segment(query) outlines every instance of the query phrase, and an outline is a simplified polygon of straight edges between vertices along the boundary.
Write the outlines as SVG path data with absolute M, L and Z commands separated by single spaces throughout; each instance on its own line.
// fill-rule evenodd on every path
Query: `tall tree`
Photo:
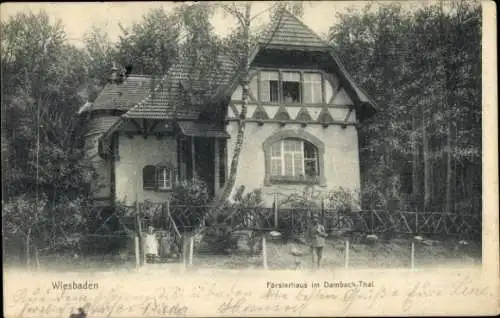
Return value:
M 181 20 L 178 9 L 169 14 L 164 10 L 160 8 L 148 11 L 143 17 L 141 21 L 134 23 L 130 29 L 121 27 L 122 33 L 117 44 L 117 62 L 124 67 L 132 64 L 134 73 L 152 75 L 150 74 L 163 75 L 176 60 L 179 52 L 178 41 L 180 36 L 181 24 Z
M 414 209 L 452 211 L 457 191 L 470 194 L 477 201 L 481 191 L 463 186 L 468 183 L 475 185 L 479 184 L 478 180 L 473 180 L 471 170 L 479 174 L 478 164 L 472 162 L 479 157 L 481 147 L 480 136 L 480 11 L 477 3 L 458 1 L 443 9 L 440 5 L 425 6 L 411 11 L 403 11 L 399 5 L 380 5 L 374 10 L 373 6 L 367 6 L 360 12 L 352 11 L 339 14 L 339 22 L 330 29 L 332 43 L 355 78 L 377 101 L 381 109 L 377 115 L 365 123 L 360 132 L 362 161 L 365 168 L 362 175 L 364 188 L 383 193 L 391 187 L 386 182 L 400 178 L 402 186 L 400 196 L 412 198 Z M 462 177 L 467 171 L 470 176 L 467 181 Z M 471 207 L 471 202 L 462 203 Z
M 52 24 L 46 12 L 38 13 L 20 13 L 2 23 L 2 75 L 10 81 L 2 81 L 2 111 L 5 116 L 3 136 L 4 147 L 8 168 L 3 175 L 3 181 L 7 185 L 2 199 L 9 203 L 3 211 L 11 229 L 24 229 L 27 248 L 35 235 L 41 242 L 44 230 L 40 226 L 48 218 L 55 220 L 51 230 L 61 227 L 61 222 L 71 216 L 68 212 L 55 215 L 56 207 L 71 201 L 85 200 L 88 193 L 88 178 L 92 171 L 83 158 L 81 145 L 83 134 L 75 113 L 82 104 L 85 87 L 86 70 L 80 62 L 84 59 L 82 52 L 66 42 L 65 32 L 59 21 Z M 12 215 L 8 211 L 17 211 Z
M 110 40 L 108 34 L 104 29 L 94 26 L 85 34 L 84 40 L 85 48 L 85 56 L 84 63 L 88 75 L 87 80 L 87 100 L 93 102 L 108 80 L 111 66 L 116 59 L 117 53 L 116 45 Z

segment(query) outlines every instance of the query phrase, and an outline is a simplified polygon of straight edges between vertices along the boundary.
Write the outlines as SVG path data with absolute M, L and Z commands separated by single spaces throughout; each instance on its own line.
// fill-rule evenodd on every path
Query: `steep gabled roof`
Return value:
M 173 65 L 165 75 L 159 82 L 155 89 L 146 96 L 126 113 L 122 117 L 127 118 L 172 119 L 170 118 L 187 119 L 196 119 L 206 106 L 207 98 L 215 98 L 219 96 L 218 91 L 229 84 L 237 68 L 228 56 L 223 55 L 219 55 L 218 59 L 220 63 L 219 71 L 208 74 L 205 79 L 190 79 L 188 66 L 182 61 Z M 213 88 L 208 90 L 207 87 Z
M 267 32 L 263 35 L 259 41 L 259 44 L 269 45 L 311 47 L 320 47 L 325 48 L 329 45 L 324 41 L 313 31 L 288 10 L 283 9 L 282 11 L 277 14 L 278 18 L 272 22 Z
M 89 111 L 100 110 L 128 110 L 147 96 L 151 90 L 152 86 L 151 77 L 142 75 L 130 75 L 121 83 L 108 83 L 99 94 L 95 101 L 91 104 L 87 103 L 80 109 L 79 114 Z
M 141 78 L 149 84 L 140 84 L 131 77 L 124 83 L 119 85 L 111 84 L 106 87 L 90 109 L 107 108 L 129 110 L 121 117 L 126 118 L 170 119 L 196 119 L 203 110 L 208 101 L 232 95 L 232 91 L 238 86 L 241 71 L 228 56 L 221 54 L 218 58 L 221 66 L 220 72 L 210 74 L 203 79 L 189 80 L 189 69 L 184 61 L 177 62 L 169 69 L 163 78 L 154 80 L 148 77 Z M 329 54 L 341 77 L 345 79 L 349 90 L 362 109 L 365 114 L 373 114 L 376 109 L 375 104 L 353 80 L 347 72 L 332 48 L 313 31 L 287 10 L 283 10 L 276 21 L 272 22 L 268 30 L 259 40 L 250 58 L 250 64 L 260 50 L 274 46 L 283 47 L 308 48 Z M 206 90 L 207 86 L 213 89 Z

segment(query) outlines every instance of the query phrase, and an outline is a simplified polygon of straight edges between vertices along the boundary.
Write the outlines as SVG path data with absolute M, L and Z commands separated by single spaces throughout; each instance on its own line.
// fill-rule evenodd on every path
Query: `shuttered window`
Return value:
M 168 190 L 172 189 L 174 181 L 174 169 L 169 165 L 162 165 L 158 166 L 152 165 L 148 165 L 143 168 L 142 172 L 143 182 L 143 189 L 150 190 Z
M 172 188 L 172 180 L 173 176 L 172 169 L 168 167 L 162 166 L 158 167 L 157 168 L 157 188 L 160 190 L 168 190 Z

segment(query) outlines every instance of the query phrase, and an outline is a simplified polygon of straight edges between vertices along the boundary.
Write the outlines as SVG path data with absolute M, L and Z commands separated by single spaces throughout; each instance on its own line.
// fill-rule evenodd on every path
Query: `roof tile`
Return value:
M 129 109 L 140 101 L 145 98 L 151 89 L 151 83 L 152 85 L 151 77 L 140 75 L 131 75 L 120 84 L 112 83 L 107 84 L 100 93 L 92 105 L 82 110 L 82 112 L 93 110 L 106 110 L 110 109 L 115 110 L 127 110 Z
M 283 10 L 278 19 L 271 23 L 270 27 L 266 34 L 259 40 L 259 44 L 273 45 L 277 45 L 315 47 L 328 47 L 328 44 L 324 41 L 313 31 L 291 13 L 287 10 Z
M 208 74 L 206 78 L 202 79 L 190 79 L 187 66 L 183 61 L 172 66 L 157 86 L 156 89 L 149 94 L 140 102 L 129 110 L 124 116 L 128 118 L 144 118 L 169 119 L 174 117 L 185 119 L 196 119 L 200 113 L 204 108 L 204 101 L 213 96 L 217 90 L 219 86 L 223 86 L 228 85 L 237 68 L 227 56 L 220 55 L 219 60 L 221 64 L 219 71 Z M 213 88 L 207 90 L 208 87 Z

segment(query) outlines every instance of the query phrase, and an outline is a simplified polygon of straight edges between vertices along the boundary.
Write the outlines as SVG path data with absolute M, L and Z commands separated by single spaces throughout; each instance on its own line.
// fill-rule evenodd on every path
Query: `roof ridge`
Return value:
M 268 28 L 259 39 L 257 42 L 259 43 L 266 42 L 272 42 L 273 39 L 279 28 L 284 25 L 284 17 L 286 16 L 290 18 L 311 34 L 312 36 L 326 47 L 330 47 L 327 41 L 323 39 L 314 31 L 295 15 L 286 8 L 281 8 L 278 12 L 282 11 L 279 17 L 280 18 L 270 22 Z
M 291 12 L 285 8 L 282 9 L 293 19 L 298 22 L 301 26 L 305 28 L 315 36 L 319 40 L 325 44 L 325 46 L 327 46 L 329 47 L 328 43 L 324 40 L 314 31 L 307 25 L 295 15 Z

